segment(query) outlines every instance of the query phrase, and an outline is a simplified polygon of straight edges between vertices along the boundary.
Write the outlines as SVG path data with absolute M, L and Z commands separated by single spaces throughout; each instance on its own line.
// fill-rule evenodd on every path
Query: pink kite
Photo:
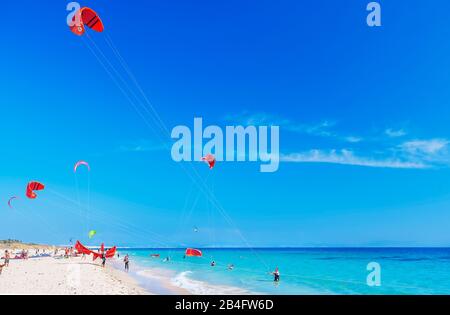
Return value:
M 213 169 L 215 165 L 216 161 L 216 159 L 213 154 L 209 154 L 202 158 L 202 161 L 204 161 L 208 163 L 210 169 Z
M 16 199 L 18 199 L 18 197 L 14 196 L 10 198 L 8 202 L 8 205 L 10 209 L 13 209 L 12 205 L 12 201 Z
M 80 161 L 76 163 L 74 167 L 74 173 L 76 173 L 79 166 L 83 165 L 87 167 L 88 171 L 90 171 L 90 167 L 88 163 L 85 161 Z

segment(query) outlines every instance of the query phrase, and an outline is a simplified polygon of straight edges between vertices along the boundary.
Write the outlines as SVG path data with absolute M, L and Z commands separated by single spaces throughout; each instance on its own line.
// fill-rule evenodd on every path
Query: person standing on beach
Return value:
M 5 250 L 4 261 L 4 265 L 5 267 L 9 267 L 10 255 L 9 251 L 7 250 Z
M 124 259 L 125 268 L 126 272 L 129 272 L 129 255 L 127 254 Z
M 106 254 L 107 253 L 103 252 L 101 258 L 102 256 L 102 266 L 104 269 L 106 262 Z

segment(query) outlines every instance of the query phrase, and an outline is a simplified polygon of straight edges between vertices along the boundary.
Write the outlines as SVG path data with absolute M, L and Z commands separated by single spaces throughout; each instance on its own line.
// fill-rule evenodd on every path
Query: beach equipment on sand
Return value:
M 185 255 L 188 257 L 202 257 L 202 252 L 200 250 L 196 249 L 195 249 L 190 248 L 186 249 Z
M 91 29 L 97 32 L 103 32 L 104 26 L 102 21 L 95 11 L 87 7 L 83 7 L 74 14 L 70 28 L 73 33 L 79 36 L 83 35 L 86 29 L 85 25 Z
M 82 165 L 87 167 L 88 171 L 90 171 L 90 165 L 85 161 L 80 161 L 76 163 L 74 167 L 74 173 L 76 173 L 78 169 L 78 167 Z
M 93 255 L 93 259 L 94 261 L 98 258 L 102 258 L 103 253 L 105 253 L 106 258 L 112 258 L 115 256 L 117 249 L 116 245 L 105 252 L 104 244 L 102 242 L 99 252 L 96 252 L 89 249 L 83 245 L 78 241 L 77 241 L 75 245 L 75 248 L 79 254 L 92 255 Z
M 43 184 L 38 182 L 32 181 L 27 185 L 26 192 L 26 196 L 30 199 L 36 199 L 37 197 L 36 193 L 34 192 L 37 191 L 44 190 L 45 186 Z
M 97 233 L 97 231 L 96 230 L 93 230 L 89 231 L 88 235 L 89 239 L 92 239 Z
M 208 163 L 210 169 L 213 169 L 215 165 L 216 161 L 216 159 L 214 155 L 210 154 L 209 154 L 204 157 L 202 157 L 202 161 L 206 161 L 204 162 Z

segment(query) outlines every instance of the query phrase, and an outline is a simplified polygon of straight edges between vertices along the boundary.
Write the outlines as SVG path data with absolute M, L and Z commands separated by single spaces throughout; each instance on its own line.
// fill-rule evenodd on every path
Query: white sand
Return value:
M 0 276 L 0 294 L 37 295 L 118 295 L 139 295 L 152 294 L 139 286 L 136 281 L 123 272 L 115 269 L 109 266 L 102 268 L 99 261 L 93 263 L 89 257 L 83 261 L 79 258 L 61 259 L 49 258 L 41 258 L 25 260 L 11 260 L 9 268 L 3 268 L 3 272 Z M 1 259 L 0 264 L 4 264 Z

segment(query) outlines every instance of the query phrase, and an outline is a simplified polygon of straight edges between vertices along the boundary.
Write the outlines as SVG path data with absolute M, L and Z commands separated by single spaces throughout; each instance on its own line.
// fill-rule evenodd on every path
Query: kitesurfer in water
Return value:
M 215 267 L 216 266 L 216 262 L 214 261 L 211 262 L 211 267 Z

